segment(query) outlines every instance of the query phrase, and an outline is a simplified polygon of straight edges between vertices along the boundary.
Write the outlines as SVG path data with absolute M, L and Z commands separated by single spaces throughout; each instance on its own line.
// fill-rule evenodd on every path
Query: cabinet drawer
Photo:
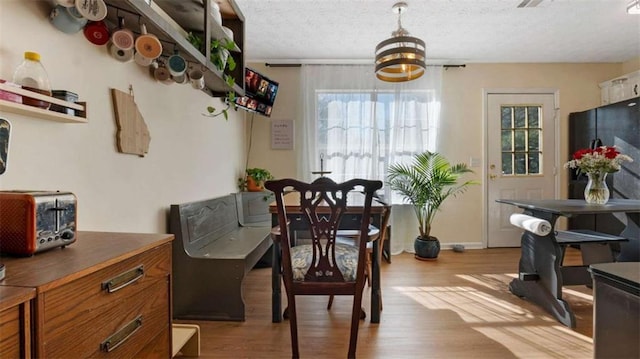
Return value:
M 164 245 L 110 266 L 62 286 L 53 289 L 44 293 L 44 320 L 46 327 L 40 340 L 47 340 L 50 335 L 65 331 L 76 326 L 79 321 L 88 321 L 92 320 L 103 311 L 105 306 L 111 303 L 120 303 L 132 294 L 142 291 L 157 280 L 166 278 L 171 271 L 171 245 Z M 109 281 L 112 293 L 106 288 Z
M 151 340 L 170 328 L 169 297 L 170 287 L 169 276 L 162 279 L 156 280 L 137 293 L 104 305 L 104 310 L 100 310 L 97 316 L 87 315 L 83 317 L 74 318 L 73 325 L 66 326 L 66 330 L 62 331 L 46 321 L 44 330 L 46 334 L 43 346 L 43 357 L 56 358 L 127 358 L 132 357 Z M 108 345 L 111 351 L 107 352 L 107 339 L 112 339 Z
M 19 358 L 21 355 L 21 351 L 20 322 L 21 324 L 19 305 L 2 311 L 0 311 L 0 358 Z
M 145 359 L 170 358 L 172 351 L 171 345 L 172 341 L 172 334 L 170 329 L 163 331 L 149 342 L 146 346 L 136 353 L 134 357 L 137 359 Z

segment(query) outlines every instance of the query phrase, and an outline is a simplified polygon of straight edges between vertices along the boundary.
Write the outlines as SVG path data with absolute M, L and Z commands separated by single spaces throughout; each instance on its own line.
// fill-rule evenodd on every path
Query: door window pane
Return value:
M 538 153 L 530 153 L 529 156 L 528 169 L 528 173 L 534 174 L 538 174 L 540 173 L 540 169 L 539 165 L 540 161 L 540 154 Z
M 515 153 L 515 174 L 527 174 L 526 158 L 526 154 L 524 153 Z
M 512 149 L 512 131 L 510 130 L 502 131 L 502 132 L 502 151 L 509 151 L 509 153 Z
M 502 153 L 502 174 L 504 175 L 508 175 L 513 174 L 512 154 L 510 152 L 508 153 Z
M 504 129 L 511 129 L 512 127 L 512 107 L 501 107 L 501 128 Z
M 528 175 L 533 174 L 537 175 L 541 174 L 542 162 L 541 150 L 542 145 L 542 107 L 539 105 L 520 105 L 516 106 L 501 106 L 501 129 L 502 175 Z
M 520 128 L 524 128 L 526 127 L 525 114 L 525 108 L 523 107 L 517 106 L 519 107 L 514 107 L 514 112 L 515 126 L 513 127 Z

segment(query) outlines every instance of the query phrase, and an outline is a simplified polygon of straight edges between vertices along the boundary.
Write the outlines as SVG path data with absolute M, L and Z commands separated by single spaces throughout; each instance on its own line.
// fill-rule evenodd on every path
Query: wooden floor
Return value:
M 519 249 L 483 249 L 458 253 L 443 250 L 436 262 L 416 261 L 411 254 L 393 255 L 391 264 L 384 262 L 382 266 L 383 299 L 384 307 L 379 325 L 370 323 L 368 318 L 361 322 L 357 354 L 359 358 L 593 358 L 592 329 L 592 305 L 591 290 L 585 286 L 565 287 L 565 299 L 571 304 L 577 319 L 577 328 L 571 329 L 562 325 L 537 306 L 513 295 L 507 289 L 508 282 L 515 276 L 519 257 Z M 271 323 L 271 311 L 270 268 L 254 269 L 246 279 L 244 293 L 247 309 L 246 322 L 224 322 L 206 321 L 190 322 L 201 325 L 201 358 L 291 358 L 289 322 Z M 351 297 L 336 297 L 332 310 L 326 311 L 327 297 L 302 297 L 297 301 L 301 358 L 346 358 L 348 344 Z M 568 263 L 579 264 L 578 251 L 570 249 L 567 258 Z M 365 310 L 369 311 L 369 290 L 365 288 Z

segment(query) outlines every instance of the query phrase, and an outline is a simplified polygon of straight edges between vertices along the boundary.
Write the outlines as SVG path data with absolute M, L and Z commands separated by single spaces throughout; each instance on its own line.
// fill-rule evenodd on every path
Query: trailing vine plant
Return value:
M 237 65 L 234 58 L 230 55 L 230 51 L 236 47 L 236 43 L 232 40 L 224 39 L 212 39 L 210 42 L 210 60 L 222 74 L 224 81 L 230 87 L 235 86 L 235 78 L 225 73 L 225 70 L 233 71 Z M 205 116 L 216 117 L 220 115 L 224 116 L 225 120 L 228 120 L 228 110 L 237 108 L 235 102 L 236 94 L 233 90 L 227 92 L 224 100 L 226 107 L 220 110 L 212 106 L 207 106 Z M 200 36 L 189 32 L 187 40 L 196 48 L 204 54 L 204 39 Z

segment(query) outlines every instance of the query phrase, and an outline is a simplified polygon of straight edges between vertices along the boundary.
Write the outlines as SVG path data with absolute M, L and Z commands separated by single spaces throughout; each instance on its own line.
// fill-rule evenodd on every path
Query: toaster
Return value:
M 49 191 L 0 191 L 0 253 L 19 255 L 30 255 L 56 247 L 63 247 L 76 241 L 77 203 L 76 197 L 72 192 Z

